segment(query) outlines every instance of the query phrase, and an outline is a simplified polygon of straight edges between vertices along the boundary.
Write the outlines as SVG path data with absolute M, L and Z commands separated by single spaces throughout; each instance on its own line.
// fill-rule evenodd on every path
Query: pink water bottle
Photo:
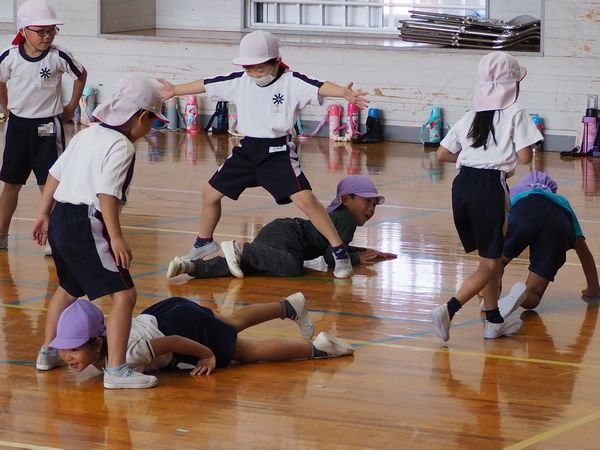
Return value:
M 340 126 L 341 122 L 341 117 L 343 113 L 343 109 L 341 105 L 337 104 L 330 104 L 328 107 L 329 132 L 329 139 L 336 139 L 339 135 Z
M 356 104 L 348 103 L 348 125 L 351 132 L 351 138 L 360 136 L 359 125 L 360 121 L 359 116 L 360 109 Z
M 187 102 L 185 108 L 185 117 L 186 131 L 189 133 L 197 133 L 201 130 L 198 124 L 198 104 L 197 99 L 195 95 L 191 95 L 187 97 Z

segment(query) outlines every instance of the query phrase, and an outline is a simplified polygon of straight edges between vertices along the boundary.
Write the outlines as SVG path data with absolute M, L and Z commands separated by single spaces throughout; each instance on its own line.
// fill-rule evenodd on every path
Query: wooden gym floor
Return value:
M 351 280 L 334 280 L 319 262 L 311 263 L 304 277 L 191 280 L 186 276 L 165 280 L 166 264 L 175 255 L 186 253 L 194 238 L 201 206 L 200 187 L 227 156 L 231 143 L 227 139 L 157 131 L 140 142 L 130 204 L 123 210 L 122 221 L 135 256 L 132 269 L 139 295 L 135 313 L 161 299 L 175 295 L 189 297 L 224 314 L 247 304 L 275 301 L 296 291 L 304 291 L 317 331 L 326 330 L 355 344 L 356 356 L 328 360 L 246 365 L 219 370 L 209 377 L 193 378 L 184 373 L 159 373 L 160 386 L 149 390 L 107 391 L 95 374 L 73 375 L 64 368 L 42 373 L 35 371 L 34 360 L 43 338 L 44 308 L 57 283 L 52 258 L 45 258 L 29 237 L 40 196 L 34 184 L 25 186 L 11 229 L 9 250 L 0 252 L 0 447 L 8 448 L 338 448 L 448 449 L 597 448 L 600 436 L 600 335 L 595 333 L 599 304 L 579 299 L 585 281 L 573 251 L 537 311 L 523 315 L 524 327 L 517 336 L 484 342 L 477 301 L 468 303 L 455 319 L 447 347 L 430 330 L 430 310 L 453 294 L 465 276 L 474 270 L 477 258 L 463 253 L 450 215 L 450 187 L 455 171 L 452 165 L 441 166 L 418 145 L 391 143 L 369 146 L 334 145 L 322 138 L 301 143 L 301 162 L 318 198 L 327 203 L 334 195 L 337 181 L 350 172 L 370 175 L 386 199 L 371 221 L 357 231 L 354 243 L 400 254 L 396 260 L 356 269 Z M 579 218 L 592 250 L 600 261 L 600 163 L 593 160 L 561 161 L 556 153 L 537 153 L 532 167 L 549 172 L 560 184 L 559 192 L 568 197 Z M 248 240 L 271 218 L 301 215 L 291 206 L 278 206 L 262 189 L 251 189 L 237 203 L 225 199 L 216 238 Z M 294 324 L 276 320 L 245 333 L 255 337 L 300 337 Z M 525 280 L 528 265 L 525 254 L 507 269 L 504 286 Z M 96 303 L 108 313 L 111 300 L 103 298 Z M 511 185 L 530 169 L 522 165 Z

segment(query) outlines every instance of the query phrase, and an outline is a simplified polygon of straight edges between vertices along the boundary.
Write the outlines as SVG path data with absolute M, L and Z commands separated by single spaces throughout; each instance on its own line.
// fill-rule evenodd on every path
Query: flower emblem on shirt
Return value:
M 280 105 L 283 103 L 284 99 L 284 98 L 283 94 L 279 93 L 273 96 L 273 103 L 276 105 Z
M 40 76 L 45 79 L 46 79 L 50 78 L 51 74 L 51 72 L 49 68 L 42 68 L 40 71 Z

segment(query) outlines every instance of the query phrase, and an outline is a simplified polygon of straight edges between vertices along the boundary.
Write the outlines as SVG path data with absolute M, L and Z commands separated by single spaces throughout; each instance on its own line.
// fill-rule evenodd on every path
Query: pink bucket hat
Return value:
M 361 197 L 368 198 L 377 198 L 377 205 L 384 204 L 385 198 L 378 193 L 377 189 L 370 178 L 368 176 L 360 175 L 352 175 L 344 178 L 338 183 L 336 197 L 331 201 L 330 205 L 326 208 L 327 212 L 331 212 L 338 208 L 342 203 L 342 195 L 347 195 L 354 194 Z
M 68 350 L 77 348 L 86 343 L 89 339 L 100 336 L 106 336 L 106 331 L 104 321 L 104 316 L 101 310 L 90 301 L 81 299 L 76 301 L 68 307 L 61 313 L 57 326 L 57 333 L 55 339 L 49 344 L 52 348 Z
M 280 57 L 279 50 L 279 45 L 278 41 L 274 35 L 266 31 L 258 30 L 247 35 L 241 40 L 239 48 L 239 56 L 233 60 L 233 64 L 243 66 L 249 66 L 263 63 L 271 59 Z
M 526 76 L 527 72 L 525 68 L 519 65 L 518 61 L 511 55 L 507 53 L 498 51 L 494 51 L 484 56 L 481 60 L 478 67 L 479 81 L 474 95 L 473 108 L 476 111 L 502 110 L 507 108 L 516 102 L 518 91 L 518 83 Z
M 17 14 L 17 30 L 19 31 L 30 26 L 48 26 L 65 24 L 64 22 L 57 20 L 55 10 L 43 0 L 28 0 L 19 7 Z M 18 45 L 26 40 L 20 32 L 15 37 L 12 42 L 13 45 Z
M 162 113 L 162 100 L 158 88 L 149 80 L 143 77 L 136 75 L 129 75 L 120 79 L 110 100 L 99 105 L 93 112 L 93 116 L 100 121 L 111 126 L 120 126 L 127 122 L 135 113 L 141 109 L 149 111 L 155 114 L 158 119 L 164 123 L 169 123 L 169 121 Z

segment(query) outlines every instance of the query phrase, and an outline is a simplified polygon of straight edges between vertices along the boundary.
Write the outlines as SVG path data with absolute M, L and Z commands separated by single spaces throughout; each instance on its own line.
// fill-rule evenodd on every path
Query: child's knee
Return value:
M 135 288 L 131 288 L 126 290 L 118 292 L 112 295 L 114 301 L 120 302 L 124 303 L 128 305 L 133 309 L 136 303 L 137 297 L 137 292 Z

